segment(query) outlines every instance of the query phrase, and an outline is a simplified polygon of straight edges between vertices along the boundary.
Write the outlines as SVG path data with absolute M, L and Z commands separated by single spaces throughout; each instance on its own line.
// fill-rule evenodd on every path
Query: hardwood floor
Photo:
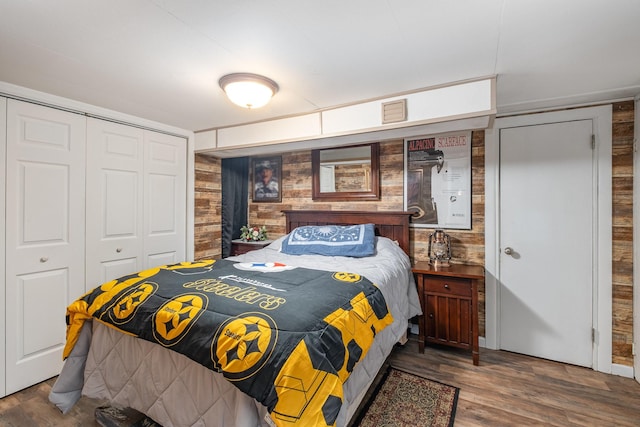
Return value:
M 395 349 L 389 360 L 390 364 L 425 377 L 458 387 L 460 391 L 455 421 L 455 427 L 484 426 L 599 426 L 640 426 L 640 385 L 633 379 L 600 373 L 589 369 L 502 351 L 480 349 L 480 366 L 473 366 L 469 353 L 452 349 L 425 348 L 425 354 L 418 354 L 416 340 L 411 340 L 404 347 Z
M 56 379 L 53 378 L 21 391 L 0 399 L 0 426 L 7 427 L 101 427 L 95 420 L 94 412 L 96 407 L 100 406 L 101 402 L 83 397 L 65 416 L 53 405 L 48 401 L 48 394 Z
M 599 373 L 588 369 L 501 351 L 480 349 L 480 366 L 473 366 L 469 352 L 427 347 L 424 354 L 418 354 L 416 341 L 411 339 L 406 345 L 395 349 L 389 359 L 389 363 L 398 368 L 461 388 L 455 420 L 455 427 L 482 426 L 599 426 L 640 426 L 640 385 L 633 379 Z M 54 378 L 0 400 L 0 426 L 5 427 L 87 427 L 100 426 L 95 422 L 94 411 L 102 402 L 84 398 L 66 415 L 62 415 L 47 399 Z

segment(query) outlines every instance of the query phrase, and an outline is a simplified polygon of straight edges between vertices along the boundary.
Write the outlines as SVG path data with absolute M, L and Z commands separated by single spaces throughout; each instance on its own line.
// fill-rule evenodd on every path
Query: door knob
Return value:
M 511 255 L 513 253 L 513 249 L 511 247 L 507 247 L 504 249 L 504 253 L 507 255 Z

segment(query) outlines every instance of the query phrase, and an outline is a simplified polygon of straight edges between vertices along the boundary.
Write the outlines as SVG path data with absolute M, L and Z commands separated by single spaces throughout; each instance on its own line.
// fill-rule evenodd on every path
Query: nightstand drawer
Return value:
M 445 278 L 424 277 L 424 291 L 437 293 L 448 294 L 457 296 L 470 297 L 472 296 L 472 287 L 469 280 L 452 278 L 449 277 Z

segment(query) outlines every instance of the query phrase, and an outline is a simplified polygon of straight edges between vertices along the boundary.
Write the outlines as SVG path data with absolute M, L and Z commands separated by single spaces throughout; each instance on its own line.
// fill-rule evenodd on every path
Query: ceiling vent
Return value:
M 407 120 L 406 99 L 407 98 L 403 99 L 382 103 L 382 124 L 401 122 Z

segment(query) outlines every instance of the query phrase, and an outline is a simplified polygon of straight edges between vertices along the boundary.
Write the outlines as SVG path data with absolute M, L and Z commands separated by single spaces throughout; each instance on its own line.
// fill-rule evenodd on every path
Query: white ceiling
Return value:
M 640 0 L 226 0 L 0 0 L 0 81 L 40 91 L 189 130 L 196 131 L 307 112 L 461 80 L 497 75 L 497 105 L 499 114 L 530 109 L 626 98 L 640 94 Z M 252 111 L 231 105 L 217 84 L 219 77 L 232 72 L 251 72 L 265 75 L 277 81 L 281 89 L 268 106 Z

